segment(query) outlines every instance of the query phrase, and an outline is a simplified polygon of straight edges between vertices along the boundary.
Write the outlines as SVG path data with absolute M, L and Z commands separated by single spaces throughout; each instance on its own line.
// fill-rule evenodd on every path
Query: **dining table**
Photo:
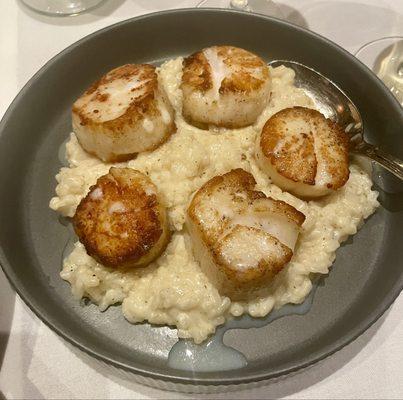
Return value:
M 403 399 L 403 298 L 402 294 L 377 322 L 354 341 L 334 354 L 308 368 L 286 376 L 251 387 L 211 394 L 190 394 L 165 391 L 142 385 L 133 377 L 121 375 L 107 366 L 94 361 L 78 349 L 67 343 L 40 320 L 16 294 L 0 269 L 0 398 L 13 399 L 91 399 L 156 398 L 160 399 L 177 398 L 256 399 L 267 398 L 309 399 Z M 2 0 L 1 4 L 0 23 L 0 117 L 4 114 L 15 96 L 36 72 L 56 54 L 83 37 L 109 25 L 137 16 L 167 9 L 196 7 L 199 0 L 105 0 L 98 7 L 76 16 L 60 17 L 40 14 L 28 8 L 19 0 Z M 287 21 L 313 31 L 333 41 L 354 55 L 365 43 L 384 37 L 403 36 L 403 0 L 277 0 L 276 3 Z

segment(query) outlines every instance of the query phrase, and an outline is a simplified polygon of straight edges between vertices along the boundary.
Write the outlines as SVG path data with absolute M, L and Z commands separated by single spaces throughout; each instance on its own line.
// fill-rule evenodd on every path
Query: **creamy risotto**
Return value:
M 101 265 L 87 255 L 83 245 L 77 242 L 74 249 L 64 262 L 61 277 L 70 283 L 73 294 L 76 298 L 89 297 L 102 311 L 112 304 L 121 302 L 123 315 L 132 323 L 147 321 L 153 324 L 164 324 L 178 327 L 178 337 L 194 339 L 196 343 L 202 342 L 229 318 L 247 313 L 254 317 L 263 317 L 271 311 L 287 303 L 301 303 L 312 288 L 311 278 L 313 274 L 327 274 L 335 258 L 335 251 L 348 236 L 356 233 L 365 218 L 372 214 L 378 205 L 376 192 L 371 190 L 372 181 L 365 171 L 353 160 L 350 167 L 350 178 L 344 187 L 335 193 L 321 200 L 307 202 L 299 199 L 271 184 L 269 180 L 259 169 L 254 159 L 254 149 L 258 134 L 268 118 L 281 109 L 294 106 L 315 107 L 303 91 L 293 86 L 294 72 L 282 66 L 271 70 L 273 83 L 271 101 L 254 126 L 235 130 L 218 129 L 207 131 L 198 129 L 186 123 L 181 115 L 182 95 L 179 87 L 181 79 L 182 58 L 166 62 L 159 70 L 159 79 L 176 111 L 177 132 L 163 145 L 153 152 L 140 154 L 137 158 L 128 162 L 116 164 L 106 164 L 88 154 L 81 148 L 73 133 L 65 147 L 69 166 L 62 168 L 57 176 L 56 196 L 50 201 L 50 207 L 65 216 L 72 217 L 78 204 L 98 178 L 108 172 L 111 165 L 131 167 L 147 174 L 158 188 L 168 211 L 173 238 L 162 256 L 146 268 L 124 273 Z M 257 181 L 257 189 L 276 199 L 284 200 L 306 215 L 295 253 L 291 261 L 276 278 L 263 297 L 247 302 L 231 302 L 229 298 L 221 296 L 201 271 L 193 256 L 190 241 L 184 226 L 186 209 L 192 194 L 204 183 L 214 176 L 227 172 L 235 168 L 241 168 L 252 173 Z

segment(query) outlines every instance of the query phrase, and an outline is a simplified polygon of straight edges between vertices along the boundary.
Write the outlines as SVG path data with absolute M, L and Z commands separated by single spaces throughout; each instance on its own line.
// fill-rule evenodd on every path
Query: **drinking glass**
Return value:
M 226 8 L 230 8 L 238 10 L 245 11 L 253 12 L 263 14 L 270 16 L 279 18 L 284 19 L 284 16 L 280 9 L 273 1 L 269 0 L 203 0 L 196 6 L 199 7 Z
M 385 84 L 391 91 L 403 107 L 403 37 L 397 36 L 392 37 L 386 37 L 372 41 L 364 45 L 356 52 L 355 56 L 372 70 Z
M 76 15 L 93 8 L 105 0 L 21 0 L 25 5 L 31 9 L 40 13 L 55 16 Z

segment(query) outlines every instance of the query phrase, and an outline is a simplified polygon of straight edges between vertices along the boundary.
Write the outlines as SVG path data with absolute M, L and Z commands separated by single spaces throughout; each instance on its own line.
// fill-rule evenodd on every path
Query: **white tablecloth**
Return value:
M 39 320 L 12 291 L 0 271 L 0 389 L 5 398 L 70 398 L 74 399 L 113 398 L 188 398 L 193 396 L 156 390 L 114 376 L 106 369 L 88 362 L 79 351 L 68 346 Z M 296 375 L 257 389 L 202 397 L 223 398 L 403 398 L 403 295 L 378 322 L 356 341 L 318 365 Z M 0 116 L 23 85 L 46 61 L 70 44 L 95 30 L 130 17 L 162 9 L 195 6 L 199 0 L 107 0 L 100 8 L 77 17 L 59 18 L 46 17 L 33 13 L 14 0 L 2 0 L 0 10 Z M 282 9 L 289 20 L 304 25 L 336 42 L 351 52 L 355 52 L 364 43 L 384 36 L 403 35 L 403 0 L 357 0 L 353 1 L 299 0 L 279 0 Z

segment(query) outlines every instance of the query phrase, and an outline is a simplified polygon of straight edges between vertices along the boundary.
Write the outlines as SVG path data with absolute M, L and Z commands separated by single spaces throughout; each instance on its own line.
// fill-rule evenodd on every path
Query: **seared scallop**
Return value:
M 251 174 L 241 169 L 235 169 L 221 176 L 216 176 L 199 189 L 194 196 L 188 209 L 187 225 L 192 241 L 194 254 L 205 273 L 221 294 L 236 300 L 247 299 L 261 289 L 269 285 L 277 273 L 282 270 L 292 257 L 301 226 L 305 219 L 303 214 L 287 203 L 266 197 L 264 193 L 253 190 L 256 183 Z
M 340 188 L 347 182 L 349 175 L 348 136 L 337 124 L 326 118 L 318 111 L 302 107 L 295 107 L 282 110 L 274 115 L 267 121 L 262 130 L 259 142 L 257 144 L 256 156 L 260 166 L 277 186 L 300 197 L 312 198 L 326 195 Z
M 105 162 L 114 162 L 127 160 L 134 157 L 138 153 L 155 149 L 168 139 L 171 134 L 175 129 L 173 110 L 163 89 L 159 86 L 155 67 L 147 64 L 136 65 L 128 64 L 110 71 L 88 89 L 73 105 L 72 116 L 73 129 L 82 147 L 88 152 L 96 156 Z
M 253 124 L 266 106 L 270 98 L 271 82 L 268 67 L 260 57 L 243 49 L 230 46 L 213 46 L 195 53 L 185 59 L 183 63 L 183 73 L 181 86 L 183 94 L 183 115 L 191 123 L 197 126 L 204 127 L 211 125 L 229 128 L 239 128 Z
M 145 174 L 129 168 L 112 168 L 109 173 L 99 178 L 96 184 L 92 186 L 86 197 L 80 202 L 73 219 L 74 228 L 79 239 L 84 245 L 88 254 L 100 263 L 110 267 L 139 267 L 147 265 L 161 254 L 167 245 L 169 238 L 169 232 L 165 207 L 161 203 L 155 186 Z

